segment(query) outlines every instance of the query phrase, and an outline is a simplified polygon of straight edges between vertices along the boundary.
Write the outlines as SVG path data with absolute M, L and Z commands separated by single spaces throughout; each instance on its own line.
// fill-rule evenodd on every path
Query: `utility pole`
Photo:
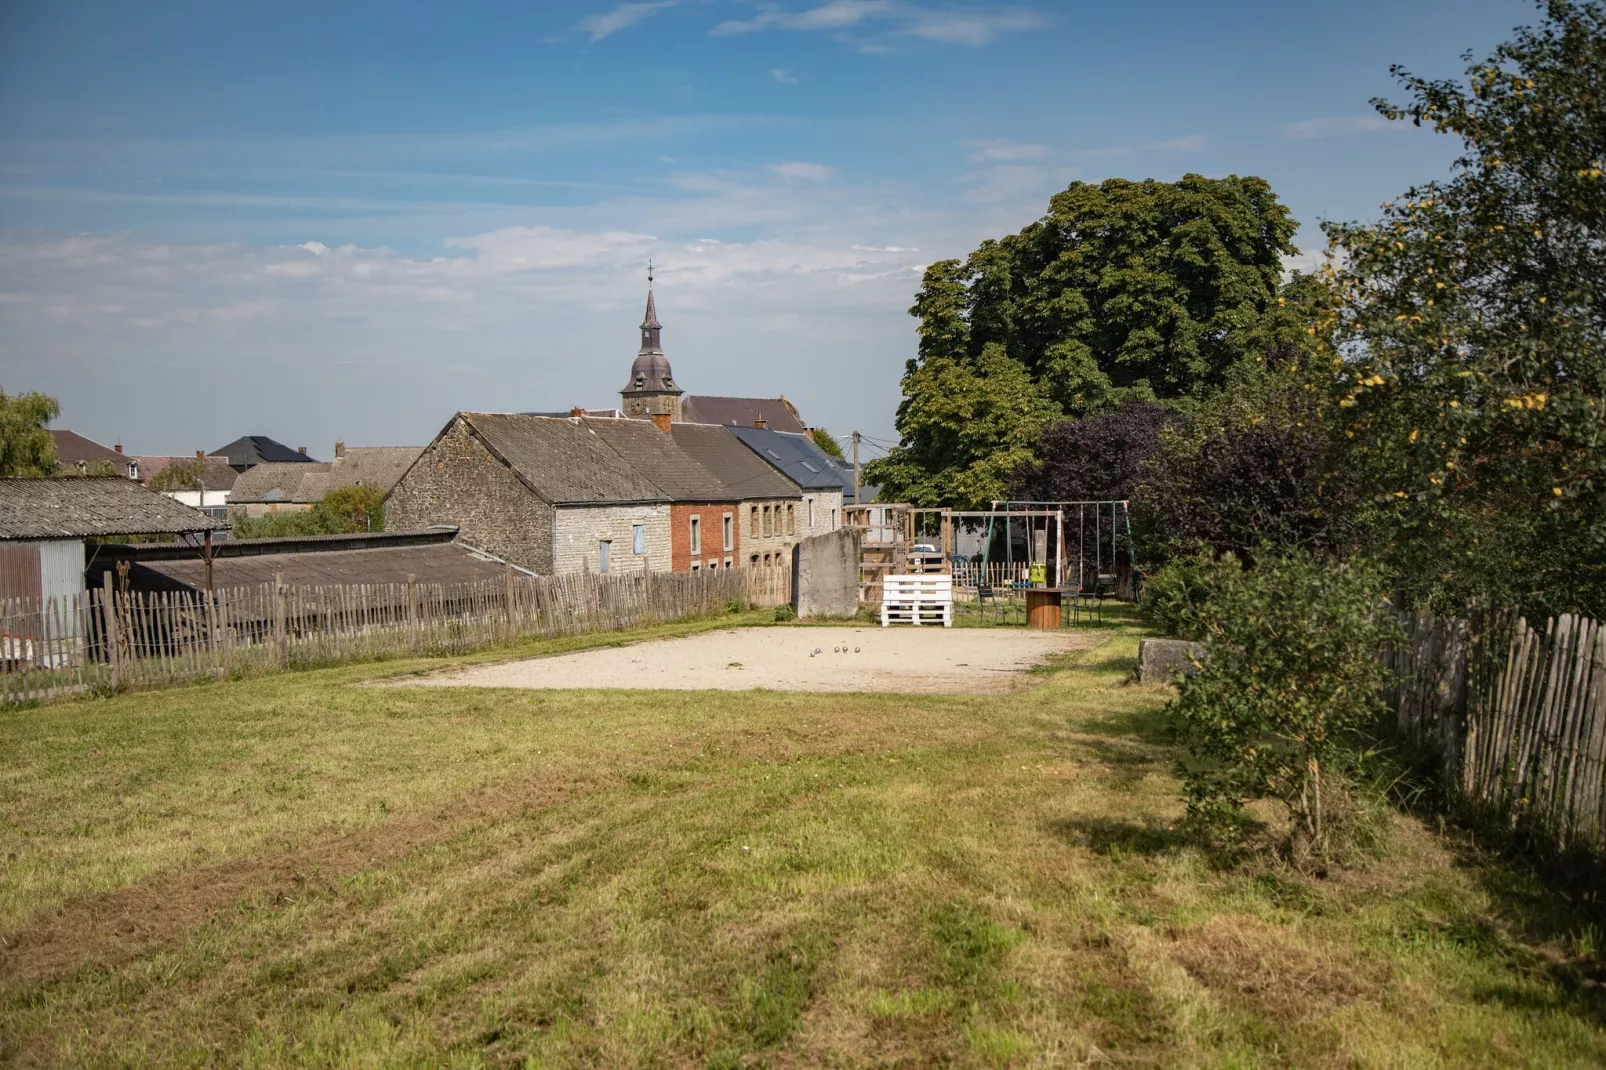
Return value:
M 854 489 L 853 502 L 855 506 L 860 505 L 860 461 L 859 453 L 860 439 L 860 434 L 856 429 L 852 434 L 853 463 L 854 473 Z

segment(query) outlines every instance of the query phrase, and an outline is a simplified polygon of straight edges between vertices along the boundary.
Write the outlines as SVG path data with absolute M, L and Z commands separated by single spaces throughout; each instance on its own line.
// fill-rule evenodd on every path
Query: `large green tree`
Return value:
M 51 475 L 55 471 L 57 455 L 54 441 L 45 426 L 60 414 L 60 406 L 54 398 L 38 393 L 8 394 L 0 387 L 0 477 Z
M 1191 174 L 1176 182 L 1109 180 L 1097 185 L 1077 182 L 1052 198 L 1047 215 L 1016 234 L 985 242 L 964 261 L 943 260 L 929 266 L 911 313 L 920 320 L 918 356 L 907 366 L 898 418 L 900 445 L 870 467 L 866 477 L 883 485 L 883 496 L 923 503 L 979 504 L 1004 496 L 1011 474 L 1032 458 L 1041 429 L 1061 418 L 1079 416 L 1128 397 L 1185 403 L 1208 397 L 1225 383 L 1229 368 L 1266 345 L 1265 318 L 1277 299 L 1282 267 L 1296 223 L 1263 180 L 1250 177 L 1206 178 Z
M 1606 614 L 1606 150 L 1606 6 L 1551 0 L 1538 27 L 1524 28 L 1482 61 L 1468 55 L 1467 80 L 1428 80 L 1394 69 L 1409 95 L 1407 104 L 1374 101 L 1380 113 L 1459 138 L 1465 147 L 1450 178 L 1417 187 L 1387 205 L 1378 223 L 1328 226 L 1340 299 L 1338 327 L 1349 352 L 1333 361 L 1341 380 L 1339 403 L 1356 470 L 1375 491 L 1369 512 L 1380 555 L 1397 567 L 1400 587 L 1415 603 L 1456 611 L 1470 595 L 1490 595 L 1540 613 L 1574 609 Z

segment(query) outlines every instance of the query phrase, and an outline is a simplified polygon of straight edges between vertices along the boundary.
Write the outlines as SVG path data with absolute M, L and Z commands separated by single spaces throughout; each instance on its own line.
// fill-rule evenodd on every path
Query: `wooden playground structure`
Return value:
M 1137 582 L 1128 505 L 1125 501 L 1073 502 L 1002 501 L 987 510 L 957 510 L 896 503 L 846 506 L 844 524 L 861 531 L 860 604 L 880 606 L 886 576 L 950 575 L 955 603 L 971 603 L 984 623 L 1023 623 L 1036 627 L 1058 627 L 1063 618 L 1075 623 L 1085 611 L 1100 612 L 1104 599 L 1134 600 Z M 958 548 L 961 542 L 980 548 L 970 553 Z

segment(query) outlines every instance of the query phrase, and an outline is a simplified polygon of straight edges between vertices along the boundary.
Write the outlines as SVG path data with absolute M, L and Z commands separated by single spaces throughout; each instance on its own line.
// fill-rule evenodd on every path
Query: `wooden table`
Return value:
M 1064 595 L 1077 593 L 1076 588 L 1062 587 L 1031 587 L 1025 589 L 1026 619 L 1026 627 L 1036 629 L 1058 629 L 1061 625 L 1061 613 Z

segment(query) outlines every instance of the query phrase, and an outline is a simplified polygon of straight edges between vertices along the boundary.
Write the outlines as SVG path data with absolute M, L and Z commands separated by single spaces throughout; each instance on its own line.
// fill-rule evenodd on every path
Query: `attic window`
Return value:
M 764 452 L 779 462 L 781 459 L 778 453 L 771 449 L 766 448 Z
M 799 462 L 809 471 L 814 473 L 818 473 L 819 469 L 809 462 L 805 460 Z

